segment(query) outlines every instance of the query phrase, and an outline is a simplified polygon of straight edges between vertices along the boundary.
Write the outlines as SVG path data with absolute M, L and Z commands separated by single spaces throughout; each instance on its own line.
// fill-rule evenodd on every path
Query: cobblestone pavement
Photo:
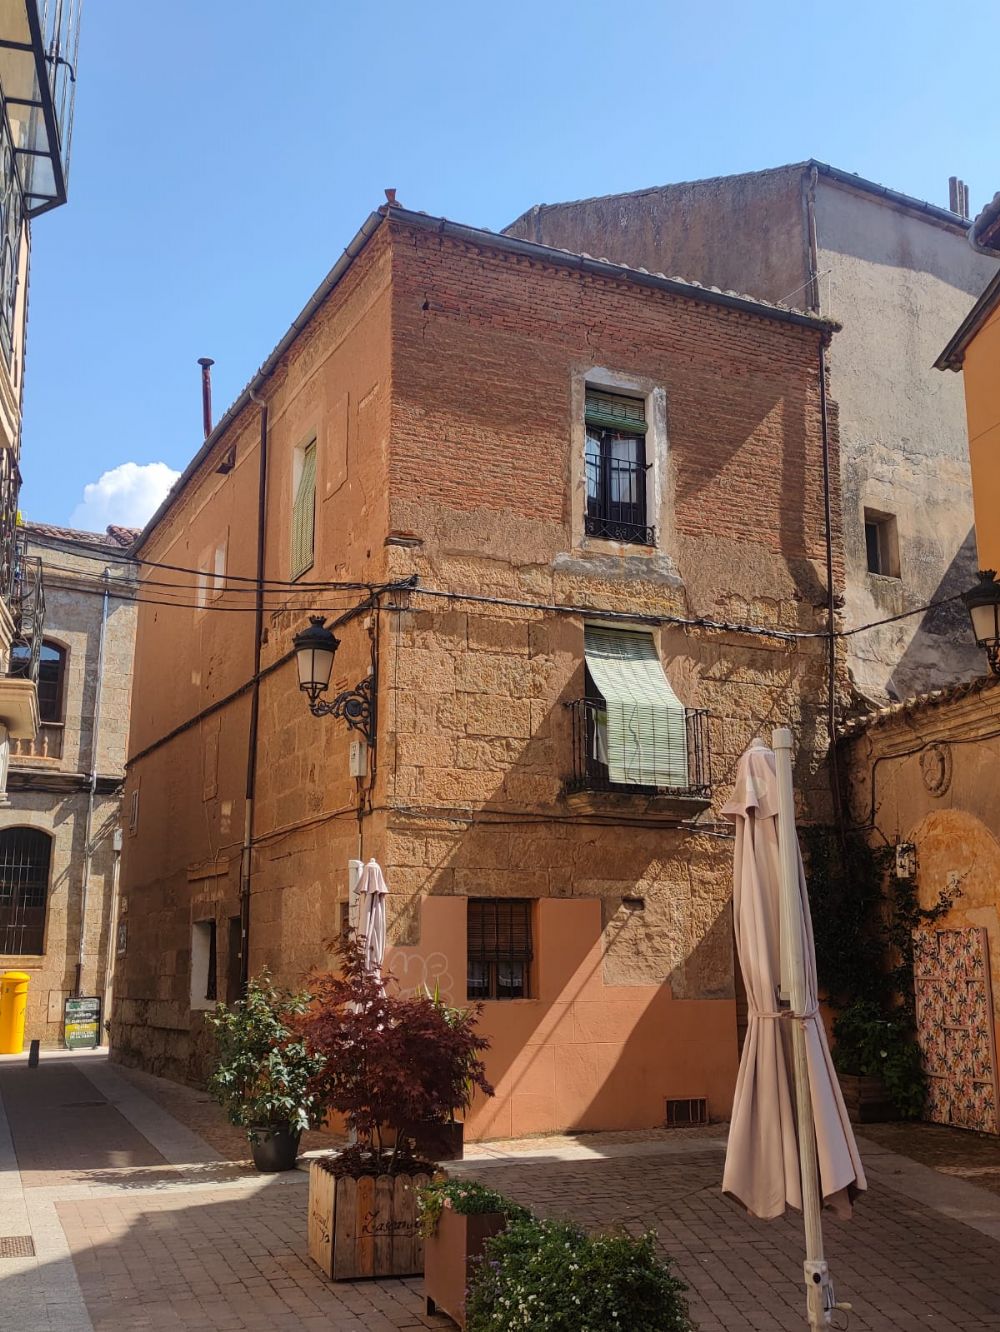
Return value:
M 32 1236 L 35 1256 L 0 1257 L 0 1328 L 28 1332 L 143 1332 L 147 1329 L 217 1329 L 221 1332 L 353 1332 L 452 1326 L 445 1319 L 426 1317 L 419 1280 L 329 1284 L 305 1257 L 306 1174 L 260 1176 L 238 1157 L 243 1145 L 203 1094 L 109 1066 L 103 1057 L 44 1058 L 39 1071 L 0 1058 L 0 1236 Z M 794 1218 L 767 1224 L 753 1221 L 719 1195 L 724 1128 L 704 1130 L 567 1136 L 483 1144 L 460 1166 L 546 1214 L 572 1216 L 589 1225 L 624 1224 L 636 1232 L 652 1225 L 689 1286 L 693 1313 L 702 1332 L 777 1332 L 802 1328 L 801 1224 Z M 850 1332 L 977 1332 L 1000 1328 L 1000 1199 L 955 1172 L 992 1169 L 998 1144 L 944 1131 L 880 1126 L 877 1141 L 862 1142 L 872 1190 L 850 1223 L 826 1222 L 828 1255 L 840 1297 L 854 1304 Z M 932 1162 L 930 1166 L 898 1153 L 901 1147 Z

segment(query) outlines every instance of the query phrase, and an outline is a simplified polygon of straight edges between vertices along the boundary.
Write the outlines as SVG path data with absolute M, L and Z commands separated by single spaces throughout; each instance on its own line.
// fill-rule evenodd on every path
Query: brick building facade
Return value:
M 663 1122 L 667 1100 L 706 1098 L 709 1113 L 727 1113 L 737 1066 L 730 909 L 732 844 L 716 817 L 741 749 L 780 720 L 798 734 L 797 781 L 807 812 L 827 815 L 827 537 L 823 497 L 824 445 L 837 475 L 837 408 L 821 413 L 820 363 L 833 326 L 815 317 L 387 207 L 371 217 L 261 371 L 215 429 L 138 545 L 172 608 L 141 606 L 125 806 L 136 815 L 125 841 L 122 888 L 130 935 L 117 969 L 113 1040 L 117 1057 L 182 1079 L 200 1076 L 206 1044 L 200 1012 L 265 965 L 288 984 L 325 962 L 348 896 L 348 861 L 376 856 L 389 882 L 390 967 L 404 990 L 437 983 L 452 1002 L 483 996 L 496 1099 L 473 1110 L 470 1136 Z M 351 777 L 345 722 L 310 716 L 290 659 L 291 638 L 312 612 L 325 614 L 341 639 L 330 695 L 374 677 L 374 737 L 364 778 Z M 615 710 L 616 679 L 640 679 L 653 702 L 628 703 L 630 720 L 682 719 L 668 751 L 641 734 L 638 769 Z M 259 506 L 264 530 L 261 667 L 255 678 L 253 594 Z M 315 475 L 310 564 L 299 577 L 303 494 Z M 838 584 L 844 569 L 836 492 L 829 552 Z M 256 762 L 247 750 L 256 707 Z M 248 934 L 240 889 L 250 888 Z

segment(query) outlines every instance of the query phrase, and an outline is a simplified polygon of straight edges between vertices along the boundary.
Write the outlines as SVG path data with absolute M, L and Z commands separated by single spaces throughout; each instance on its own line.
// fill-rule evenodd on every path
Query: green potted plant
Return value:
M 295 1022 L 308 1050 L 323 1061 L 310 1086 L 324 1110 L 339 1113 L 355 1136 L 355 1145 L 343 1153 L 310 1163 L 309 1254 L 334 1279 L 387 1275 L 416 1275 L 423 1270 L 423 1242 L 417 1222 L 417 1191 L 431 1179 L 436 1167 L 417 1153 L 411 1125 L 445 1121 L 477 1091 L 493 1095 L 480 1056 L 489 1043 L 476 1032 L 477 1009 L 450 1019 L 429 995 L 402 997 L 387 990 L 381 976 L 366 967 L 364 952 L 355 938 L 338 942 L 342 971 L 313 977 L 313 1004 Z
M 473 1180 L 459 1179 L 441 1179 L 426 1185 L 418 1194 L 418 1216 L 424 1243 L 424 1280 L 427 1314 L 445 1313 L 462 1329 L 465 1325 L 465 1303 L 477 1261 L 482 1257 L 486 1242 L 501 1231 L 512 1220 L 529 1218 L 529 1211 L 496 1191 Z
M 311 999 L 307 993 L 294 994 L 275 988 L 267 971 L 250 981 L 245 996 L 230 1006 L 221 1003 L 208 1018 L 216 1033 L 217 1060 L 209 1081 L 209 1090 L 226 1109 L 231 1123 L 246 1129 L 255 1166 L 264 1173 L 294 1168 L 301 1132 L 317 1123 L 321 1114 L 312 1081 L 322 1070 L 323 1055 L 308 1051 L 303 1038 L 292 1031 L 291 1023 L 305 1012 Z
M 885 1016 L 877 1003 L 870 1000 L 857 1000 L 835 1020 L 833 1057 L 847 1106 L 853 1118 L 862 1123 L 896 1118 L 915 1119 L 921 1116 L 925 1102 L 927 1085 L 920 1052 L 914 1036 L 902 1016 Z
M 694 1332 L 684 1293 L 686 1288 L 666 1260 L 657 1255 L 652 1232 L 635 1238 L 624 1232 L 588 1236 L 577 1224 L 528 1217 L 516 1218 L 485 1243 L 483 1259 L 477 1263 L 466 1303 L 465 1328 L 470 1332 L 532 1332 L 540 1327 L 554 1332 Z

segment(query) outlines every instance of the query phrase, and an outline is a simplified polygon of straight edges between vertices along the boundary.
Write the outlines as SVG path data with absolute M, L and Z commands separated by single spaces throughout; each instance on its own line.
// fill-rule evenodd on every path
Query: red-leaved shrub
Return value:
M 315 974 L 308 980 L 314 1003 L 295 1023 L 312 1053 L 325 1056 L 325 1063 L 310 1084 L 321 1105 L 342 1115 L 358 1138 L 357 1158 L 368 1158 L 374 1170 L 393 1173 L 413 1151 L 406 1126 L 422 1121 L 445 1121 L 470 1103 L 476 1090 L 493 1095 L 480 1055 L 490 1043 L 475 1030 L 481 1006 L 463 1010 L 448 1008 L 428 996 L 403 997 L 386 991 L 380 978 L 365 969 L 363 949 L 354 937 L 339 943 L 342 972 Z M 397 1139 L 390 1153 L 383 1146 L 383 1128 L 394 1128 Z

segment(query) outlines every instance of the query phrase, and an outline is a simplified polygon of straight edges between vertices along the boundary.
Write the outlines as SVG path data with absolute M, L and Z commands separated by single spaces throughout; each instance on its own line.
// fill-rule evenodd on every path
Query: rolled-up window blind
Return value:
M 676 696 L 664 672 L 651 634 L 589 626 L 585 627 L 585 652 L 588 669 L 606 704 L 606 734 L 597 741 L 606 754 L 609 779 L 616 783 L 678 789 L 689 787 L 686 709 Z

